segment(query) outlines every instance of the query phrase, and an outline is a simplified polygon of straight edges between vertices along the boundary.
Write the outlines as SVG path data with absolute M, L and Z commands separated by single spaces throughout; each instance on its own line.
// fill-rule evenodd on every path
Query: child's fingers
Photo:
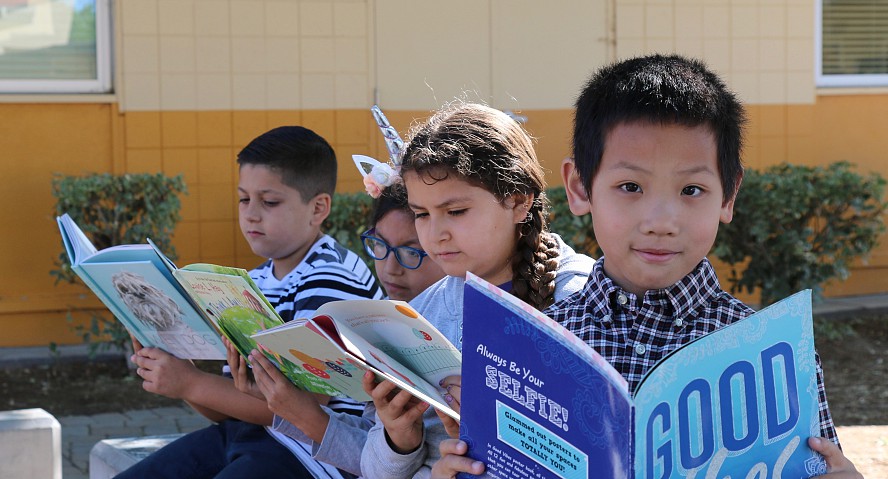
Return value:
M 461 405 L 461 375 L 447 377 L 439 382 L 439 385 L 446 390 L 445 400 L 455 411 L 459 412 Z
M 394 390 L 397 389 L 397 385 L 390 381 L 384 380 L 378 383 L 373 383 L 371 378 L 371 386 L 368 391 L 367 386 L 367 376 L 365 375 L 363 384 L 365 387 L 365 391 L 373 398 L 374 402 L 378 401 L 382 404 L 389 404 L 389 398 Z M 372 376 L 372 372 L 368 374 Z
M 828 477 L 834 477 L 861 478 L 863 477 L 856 469 L 852 462 L 846 458 L 841 449 L 835 444 L 826 438 L 818 437 L 812 437 L 808 439 L 809 447 L 823 456 L 827 464 Z
M 459 429 L 460 423 L 458 421 L 439 410 L 435 409 L 436 414 L 437 414 L 445 428 L 445 430 L 450 437 L 454 439 L 458 439 L 459 435 Z
M 483 463 L 464 456 L 467 451 L 467 446 L 465 442 L 455 439 L 446 439 L 439 444 L 439 450 L 441 454 L 441 458 L 434 466 L 431 473 L 431 477 L 437 479 L 453 478 L 458 472 L 466 472 L 475 475 L 481 475 L 485 469 Z
M 362 388 L 367 394 L 372 396 L 373 391 L 377 384 L 375 380 L 375 376 L 372 372 L 368 370 L 363 374 L 362 379 Z
M 143 346 L 139 340 L 134 336 L 131 334 L 130 336 L 133 348 L 134 353 L 139 351 L 139 350 L 143 348 Z

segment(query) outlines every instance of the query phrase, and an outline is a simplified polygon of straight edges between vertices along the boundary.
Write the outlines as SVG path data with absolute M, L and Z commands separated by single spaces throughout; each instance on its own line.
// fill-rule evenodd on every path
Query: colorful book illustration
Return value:
M 258 345 L 252 336 L 258 332 L 280 326 L 285 323 L 280 317 L 250 277 L 247 271 L 242 269 L 208 264 L 193 264 L 175 271 L 174 275 L 182 284 L 197 304 L 225 337 L 229 339 L 241 355 L 248 357 L 251 351 L 255 349 L 260 351 L 273 362 L 284 375 L 297 386 L 308 391 L 330 395 L 338 394 L 337 390 L 310 372 L 290 361 Z
M 362 389 L 362 376 L 366 370 L 373 371 L 378 377 L 390 380 L 403 389 L 457 419 L 459 415 L 442 399 L 446 392 L 437 385 L 444 377 L 460 374 L 461 355 L 459 351 L 424 318 L 405 302 L 388 300 L 350 300 L 330 302 L 320 307 L 313 318 L 292 321 L 277 327 L 257 332 L 253 337 L 261 346 L 283 360 L 296 365 L 342 393 L 358 401 L 372 400 Z
M 186 291 L 174 277 L 171 268 L 172 262 L 150 244 L 116 246 L 98 251 L 83 232 L 66 213 L 57 219 L 66 252 L 73 270 L 126 328 L 142 345 L 161 348 L 178 357 L 189 359 L 225 359 L 225 349 L 215 328 L 194 305 Z
M 461 438 L 469 444 L 468 456 L 486 463 L 486 477 L 585 478 L 771 477 L 806 478 L 825 473 L 825 461 L 807 446 L 807 437 L 820 435 L 810 291 L 802 291 L 751 316 L 685 345 L 655 365 L 632 394 L 625 380 L 601 356 L 560 325 L 514 297 L 470 274 L 465 287 L 463 339 L 462 405 Z

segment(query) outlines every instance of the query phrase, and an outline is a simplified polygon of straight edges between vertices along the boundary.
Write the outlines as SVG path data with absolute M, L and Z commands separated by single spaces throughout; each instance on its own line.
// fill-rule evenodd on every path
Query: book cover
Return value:
M 801 292 L 747 318 L 686 345 L 654 366 L 632 395 L 623 379 L 603 358 L 568 331 L 521 301 L 472 275 L 466 281 L 464 314 L 462 403 L 470 406 L 462 409 L 461 438 L 469 444 L 469 456 L 487 464 L 487 477 L 579 478 L 584 477 L 644 478 L 701 477 L 767 477 L 806 478 L 825 472 L 823 459 L 807 447 L 807 437 L 819 434 L 819 426 L 810 291 Z
M 63 215 L 57 219 L 65 248 L 73 270 L 138 341 L 144 346 L 160 348 L 180 358 L 189 359 L 223 360 L 226 356 L 218 331 L 195 306 L 190 297 L 173 276 L 165 259 L 150 245 L 121 245 L 98 251 L 68 215 Z
M 313 318 L 302 321 L 294 321 L 273 329 L 259 332 L 253 336 L 258 343 L 280 356 L 314 374 L 344 394 L 360 401 L 370 400 L 361 387 L 361 377 L 366 370 L 370 370 L 454 417 L 459 417 L 443 399 L 445 391 L 438 386 L 438 381 L 448 376 L 459 374 L 461 359 L 459 351 L 416 311 L 405 302 L 388 300 L 349 300 L 330 302 L 320 307 Z

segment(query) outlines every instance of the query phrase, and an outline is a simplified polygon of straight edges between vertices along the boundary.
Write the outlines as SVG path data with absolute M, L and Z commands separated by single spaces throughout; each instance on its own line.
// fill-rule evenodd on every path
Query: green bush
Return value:
M 865 257 L 875 247 L 880 236 L 885 230 L 883 215 L 888 205 L 884 200 L 885 180 L 875 173 L 864 176 L 853 172 L 850 162 L 838 162 L 825 167 L 814 167 L 785 164 L 775 165 L 763 171 L 747 170 L 735 204 L 733 222 L 720 227 L 713 254 L 731 266 L 731 291 L 760 292 L 761 305 L 766 305 L 802 289 L 811 288 L 818 298 L 824 285 L 834 279 L 847 279 L 852 261 Z
M 358 254 L 372 267 L 372 261 L 365 252 L 361 243 L 360 234 L 365 231 L 370 222 L 373 205 L 373 199 L 365 193 L 336 193 L 333 198 L 331 212 L 323 224 L 322 231 L 331 236 L 342 245 Z
M 594 235 L 591 215 L 576 216 L 572 214 L 567 203 L 566 193 L 563 187 L 553 187 L 545 191 L 550 203 L 550 209 L 548 217 L 550 230 L 560 235 L 565 242 L 579 252 L 589 254 L 596 258 L 602 255 Z
M 144 243 L 149 236 L 171 259 L 177 258 L 171 242 L 174 229 L 179 219 L 180 202 L 179 195 L 186 193 L 186 185 L 181 175 L 172 178 L 159 174 L 130 174 L 119 176 L 107 174 L 96 174 L 80 177 L 57 175 L 52 182 L 52 193 L 56 200 L 56 215 L 68 213 L 99 250 L 115 245 Z M 93 314 L 88 326 L 79 325 L 74 328 L 88 345 L 91 354 L 110 347 L 125 348 L 129 341 L 129 335 L 119 322 L 106 312 L 101 314 Z M 59 281 L 82 284 L 71 269 L 63 245 L 54 269 L 50 273 Z

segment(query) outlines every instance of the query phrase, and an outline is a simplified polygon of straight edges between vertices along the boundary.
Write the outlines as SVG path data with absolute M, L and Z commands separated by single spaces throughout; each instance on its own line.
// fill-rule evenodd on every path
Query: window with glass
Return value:
M 105 93 L 111 91 L 109 0 L 0 0 L 0 93 Z
M 819 0 L 817 4 L 818 47 L 817 76 L 817 86 L 888 86 L 888 0 Z

